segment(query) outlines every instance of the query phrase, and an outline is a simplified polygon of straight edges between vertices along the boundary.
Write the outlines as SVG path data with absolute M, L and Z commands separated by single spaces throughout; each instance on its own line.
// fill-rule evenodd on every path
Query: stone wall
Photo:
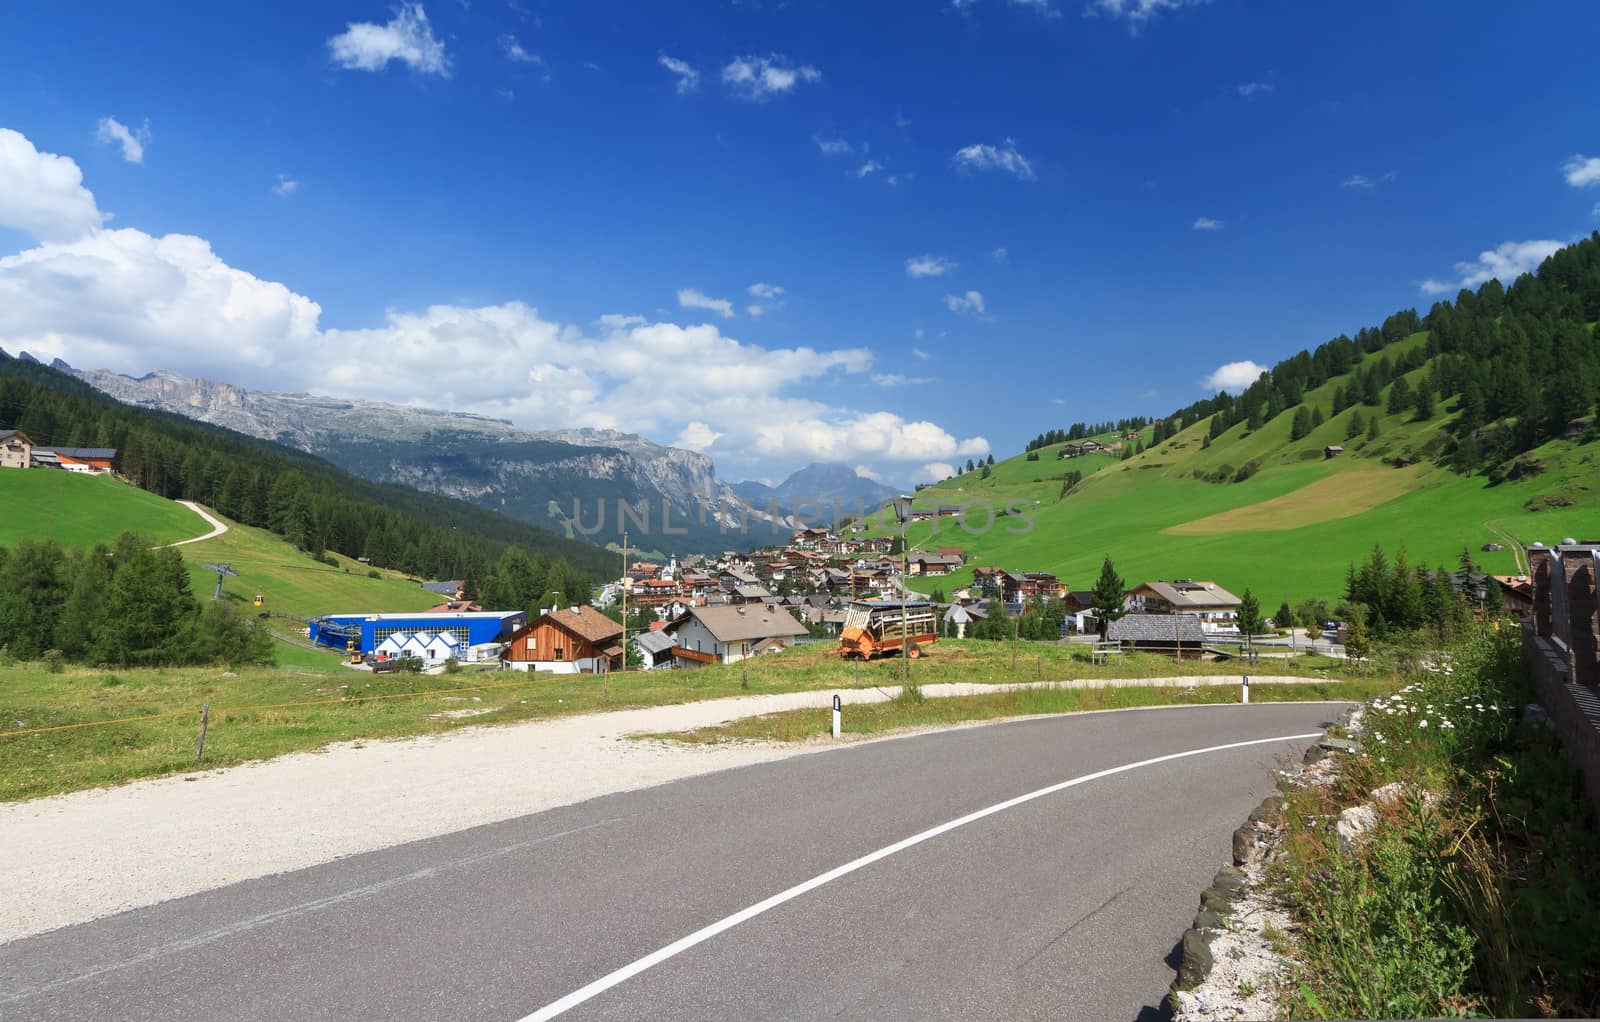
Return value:
M 1529 666 L 1536 697 L 1547 713 L 1567 753 L 1582 771 L 1591 803 L 1600 815 L 1600 687 L 1571 683 L 1571 652 L 1556 638 L 1537 635 L 1533 622 L 1525 622 L 1523 626 L 1524 656 Z

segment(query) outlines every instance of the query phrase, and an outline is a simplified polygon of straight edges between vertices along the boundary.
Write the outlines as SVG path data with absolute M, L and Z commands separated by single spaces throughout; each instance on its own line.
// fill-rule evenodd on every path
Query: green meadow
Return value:
M 148 537 L 152 543 L 167 543 L 205 534 L 211 527 L 186 507 L 138 489 L 109 476 L 93 476 L 48 469 L 0 470 L 0 546 L 10 546 L 23 539 L 53 538 L 64 548 L 93 546 L 98 543 L 111 544 L 122 532 L 132 531 Z

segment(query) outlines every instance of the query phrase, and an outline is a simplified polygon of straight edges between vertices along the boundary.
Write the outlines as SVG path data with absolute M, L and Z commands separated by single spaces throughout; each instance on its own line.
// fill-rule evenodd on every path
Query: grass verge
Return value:
M 691 671 L 628 672 L 611 675 L 605 683 L 596 676 L 517 675 L 472 671 L 440 676 L 375 675 L 334 666 L 322 653 L 284 649 L 290 669 L 185 668 L 105 670 L 74 666 L 55 673 L 37 662 L 0 665 L 0 801 L 10 801 L 312 750 L 337 742 L 437 733 L 468 725 L 507 723 L 582 712 L 677 703 L 737 695 L 898 685 L 901 663 L 883 661 L 862 665 L 859 674 L 818 644 L 755 659 L 744 671 L 739 664 Z M 1065 646 L 1022 644 L 1014 672 L 1009 644 L 943 641 L 913 668 L 917 682 L 961 681 L 989 683 L 1093 677 L 1152 677 L 1207 673 L 1237 673 L 1238 666 L 1173 662 L 1163 657 L 1128 656 L 1122 664 L 1094 665 Z M 195 763 L 199 709 L 205 702 L 212 706 L 203 762 Z M 1256 672 L 1322 674 L 1317 669 L 1273 661 Z M 24 734 L 6 733 L 107 721 L 119 723 Z M 436 692 L 473 685 L 492 686 L 469 692 Z
M 1237 703 L 1241 692 L 1233 685 L 1184 687 L 1152 685 L 1108 688 L 1040 688 L 944 698 L 898 697 L 887 702 L 845 706 L 841 720 L 842 732 L 853 735 L 870 735 L 917 728 L 1025 716 L 1168 705 Z M 688 731 L 641 734 L 637 738 L 670 740 L 690 744 L 714 744 L 745 741 L 799 742 L 831 734 L 831 708 L 816 708 L 763 715 Z M 1335 700 L 1359 701 L 1393 688 L 1388 681 L 1367 679 L 1359 681 L 1251 685 L 1251 702 Z
M 1293 789 L 1286 802 L 1284 856 L 1272 874 L 1297 923 L 1292 979 L 1284 993 L 1283 1012 L 1287 1017 L 1592 1017 L 1600 1012 L 1600 838 L 1576 769 L 1548 729 L 1516 725 L 1516 710 L 1529 699 L 1515 632 L 1475 637 L 1420 670 L 1408 685 L 1369 704 L 1361 733 L 1364 753 L 1342 760 L 1334 785 Z M 1341 846 L 1332 826 L 1342 810 L 1361 804 L 1374 805 L 1376 824 L 1350 847 Z M 1403 798 L 1376 802 L 1371 792 L 1398 781 Z

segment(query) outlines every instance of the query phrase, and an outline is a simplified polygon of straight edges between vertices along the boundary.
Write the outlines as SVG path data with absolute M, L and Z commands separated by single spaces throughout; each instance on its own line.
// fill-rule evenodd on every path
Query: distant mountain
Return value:
M 69 370 L 85 382 L 127 404 L 160 409 L 310 452 L 362 477 L 462 499 L 601 545 L 621 540 L 618 501 L 649 509 L 645 528 L 629 519 L 629 547 L 666 554 L 715 552 L 787 536 L 792 522 L 773 522 L 756 513 L 717 474 L 709 456 L 658 444 L 634 434 L 590 429 L 527 431 L 501 419 L 370 401 L 257 391 L 162 370 L 136 378 L 101 370 Z M 664 509 L 672 532 L 663 528 Z
M 749 481 L 733 484 L 732 490 L 753 507 L 765 509 L 775 505 L 783 514 L 793 515 L 798 505 L 810 505 L 801 509 L 808 518 L 820 517 L 831 519 L 836 501 L 841 514 L 871 512 L 899 493 L 896 489 L 858 474 L 848 464 L 819 462 L 810 464 L 795 472 L 776 487 L 757 481 Z

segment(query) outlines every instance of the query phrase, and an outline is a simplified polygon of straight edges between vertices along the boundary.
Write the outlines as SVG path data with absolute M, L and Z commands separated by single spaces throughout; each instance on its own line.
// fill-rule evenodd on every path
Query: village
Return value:
M 305 633 L 314 644 L 349 652 L 351 666 L 382 670 L 406 660 L 425 670 L 440 670 L 450 662 L 559 674 L 603 673 L 625 669 L 692 669 L 711 664 L 727 664 L 809 643 L 837 643 L 854 607 L 889 608 L 925 620 L 921 639 L 963 639 L 982 622 L 1015 621 L 1030 609 L 1053 608 L 1060 623 L 1047 641 L 1075 641 L 1194 659 L 1240 641 L 1239 596 L 1213 581 L 1147 580 L 1124 591 L 1118 618 L 1101 623 L 1091 589 L 1071 589 L 1053 573 L 985 565 L 971 567 L 972 582 L 946 593 L 936 588 L 930 597 L 911 589 L 906 580 L 944 577 L 970 566 L 962 547 L 901 551 L 895 538 L 858 536 L 815 525 L 795 531 L 787 544 L 752 551 L 628 563 L 625 573 L 601 587 L 589 605 L 503 611 L 478 605 L 464 580 L 423 583 L 442 602 L 426 611 L 411 613 L 339 613 L 313 619 Z

